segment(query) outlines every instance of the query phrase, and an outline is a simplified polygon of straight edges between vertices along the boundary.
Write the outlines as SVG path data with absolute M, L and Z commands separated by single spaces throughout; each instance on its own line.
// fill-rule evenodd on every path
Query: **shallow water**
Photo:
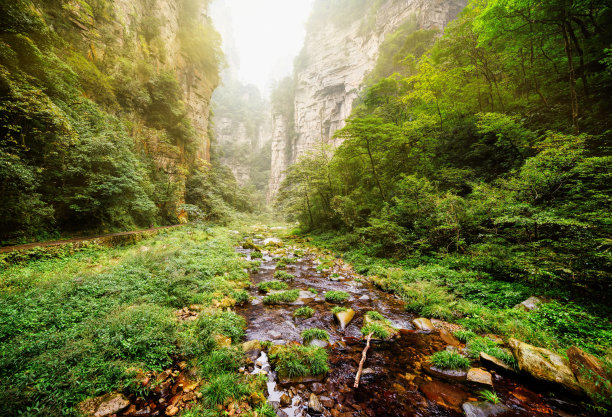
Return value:
M 269 341 L 276 344 L 301 341 L 301 330 L 315 327 L 327 330 L 332 344 L 329 350 L 331 372 L 319 383 L 291 383 L 281 386 L 276 383 L 273 370 L 269 374 L 270 402 L 278 402 L 282 393 L 293 395 L 292 406 L 281 410 L 278 414 L 293 417 L 308 415 L 307 406 L 310 393 L 315 392 L 326 406 L 324 416 L 462 416 L 461 405 L 468 401 L 479 401 L 478 394 L 485 387 L 438 378 L 425 372 L 428 356 L 437 351 L 445 349 L 447 345 L 437 332 L 428 333 L 414 330 L 411 321 L 416 317 L 405 310 L 403 302 L 393 295 L 381 291 L 356 274 L 348 266 L 341 263 L 329 271 L 316 271 L 319 263 L 315 254 L 309 253 L 286 266 L 286 270 L 297 278 L 288 284 L 290 288 L 305 291 L 312 287 L 318 291 L 318 295 L 302 293 L 304 297 L 293 303 L 281 305 L 264 305 L 262 301 L 264 294 L 257 290 L 257 283 L 272 280 L 276 267 L 276 261 L 271 252 L 264 252 L 259 271 L 251 274 L 253 285 L 251 291 L 252 303 L 236 310 L 248 320 L 247 340 Z M 584 416 L 591 415 L 579 405 L 579 400 L 564 394 L 550 394 L 546 385 L 516 374 L 504 374 L 491 371 L 495 391 L 508 410 L 497 416 Z M 354 379 L 365 343 L 360 332 L 364 314 L 371 310 L 376 310 L 392 322 L 395 327 L 401 330 L 398 337 L 389 342 L 373 341 L 368 354 L 359 388 L 353 389 Z M 343 332 L 330 314 L 333 304 L 325 302 L 324 293 L 330 290 L 341 290 L 350 294 L 351 298 L 342 305 L 352 308 L 357 313 L 352 321 Z M 294 318 L 292 313 L 303 304 L 315 309 L 314 317 L 308 319 Z M 277 256 L 292 256 L 293 248 L 277 250 Z M 236 249 L 249 258 L 252 250 Z

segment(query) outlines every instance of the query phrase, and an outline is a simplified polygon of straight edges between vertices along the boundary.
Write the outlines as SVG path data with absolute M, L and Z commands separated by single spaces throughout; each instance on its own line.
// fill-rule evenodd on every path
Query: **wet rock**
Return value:
M 271 330 L 266 333 L 269 335 L 274 339 L 279 339 L 282 335 L 281 333 L 275 330 Z
M 243 243 L 242 247 L 243 249 L 252 250 L 259 252 L 261 252 L 261 248 L 254 244 L 252 239 L 248 239 Z
M 259 340 L 252 340 L 243 343 L 242 348 L 246 355 L 254 360 L 255 359 L 260 355 L 262 349 L 261 344 Z
M 501 369 L 508 372 L 514 372 L 513 368 L 501 360 L 485 353 L 486 352 L 480 352 L 480 360 L 485 366 L 490 367 L 497 369 Z
M 83 414 L 88 417 L 104 417 L 113 415 L 127 408 L 131 404 L 124 395 L 119 393 L 110 393 L 103 396 L 86 400 L 80 403 L 79 407 Z
M 338 321 L 340 325 L 342 330 L 345 330 L 346 326 L 351 322 L 354 317 L 355 313 L 355 311 L 351 309 L 348 309 L 348 310 L 337 313 L 335 315 L 336 320 Z
M 329 346 L 329 342 L 325 340 L 315 339 L 308 343 L 308 345 L 312 346 L 323 347 L 321 348 L 326 348 Z
M 425 384 L 420 387 L 427 399 L 441 406 L 457 410 L 458 412 L 460 406 L 468 397 L 468 393 L 458 387 L 439 381 L 434 380 Z
M 251 305 L 255 306 L 261 304 L 262 304 L 262 300 L 263 299 L 259 298 L 256 297 L 251 300 Z
M 489 386 L 493 385 L 492 381 L 492 377 L 490 373 L 484 370 L 477 368 L 470 368 L 467 373 L 467 381 L 483 385 Z
M 330 398 L 325 396 L 320 396 L 319 399 L 322 405 L 327 408 L 329 409 L 333 408 L 335 403 L 333 399 Z
M 447 330 L 443 328 L 441 329 L 440 330 L 440 336 L 443 341 L 449 345 L 455 347 L 461 346 L 461 342 L 451 333 Z
M 166 409 L 165 414 L 167 416 L 174 416 L 179 412 L 179 408 L 175 406 L 170 406 Z
M 595 357 L 583 351 L 577 347 L 573 346 L 566 351 L 569 359 L 569 365 L 579 383 L 587 394 L 592 397 L 608 398 L 612 398 L 612 370 L 606 370 L 600 361 Z
M 412 322 L 416 329 L 419 330 L 432 332 L 430 331 L 435 331 L 436 329 L 429 319 L 425 318 L 418 318 L 412 321 Z
M 463 404 L 462 408 L 464 412 L 466 417 L 493 417 L 502 415 L 511 411 L 509 408 L 502 404 L 495 404 L 488 402 L 468 402 Z
M 570 390 L 578 393 L 582 391 L 573 373 L 565 359 L 549 350 L 533 346 L 520 341 L 516 339 L 510 339 L 509 344 L 521 370 L 528 373 L 537 379 L 550 382 L 557 383 Z
M 360 297 L 359 300 L 366 301 L 370 300 L 370 297 L 368 295 L 364 295 Z
M 531 297 L 530 297 L 526 300 L 516 305 L 515 308 L 520 309 L 524 311 L 529 311 L 536 310 L 540 305 L 544 303 L 544 300 L 538 297 L 533 296 Z
M 263 240 L 262 244 L 265 246 L 269 246 L 273 247 L 280 248 L 284 245 L 283 244 L 282 240 L 272 237 L 273 238 L 268 238 L 264 240 Z
M 285 408 L 291 406 L 292 402 L 290 397 L 286 394 L 282 394 L 280 398 L 280 404 L 282 408 Z
M 316 298 L 317 295 L 309 291 L 303 291 L 303 290 L 299 292 L 299 296 L 298 300 L 310 300 Z
M 311 385 L 311 391 L 316 394 L 319 394 L 324 391 L 325 388 L 323 384 L 316 382 Z
M 279 384 L 284 386 L 291 385 L 307 383 L 320 382 L 324 379 L 326 375 L 322 374 L 323 375 L 309 376 L 300 377 L 286 378 L 279 378 Z M 305 385 L 304 388 L 299 389 L 303 391 L 305 389 Z
M 323 413 L 324 412 L 324 408 L 319 399 L 317 395 L 313 393 L 311 393 L 309 398 L 308 407 L 308 412 L 312 414 L 318 415 Z
M 456 370 L 444 369 L 438 368 L 430 364 L 423 364 L 422 367 L 425 372 L 430 375 L 438 378 L 443 379 L 454 381 L 462 381 L 466 380 L 467 376 L 467 372 L 462 370 Z

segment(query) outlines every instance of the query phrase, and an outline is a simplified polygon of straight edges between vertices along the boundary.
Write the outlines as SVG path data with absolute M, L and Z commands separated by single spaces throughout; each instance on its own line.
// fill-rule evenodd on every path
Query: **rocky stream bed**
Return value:
M 470 371 L 444 371 L 431 366 L 427 357 L 438 351 L 449 349 L 461 352 L 466 348 L 452 334 L 457 325 L 434 320 L 421 320 L 405 310 L 403 301 L 392 295 L 381 291 L 353 271 L 350 266 L 338 259 L 330 268 L 322 269 L 316 253 L 293 247 L 263 250 L 260 269 L 252 274 L 251 303 L 237 309 L 247 320 L 247 341 L 269 342 L 273 345 L 302 343 L 301 331 L 311 328 L 325 329 L 331 338 L 328 347 L 330 370 L 326 376 L 296 380 L 280 380 L 268 363 L 267 354 L 256 349 L 250 352 L 252 364 L 243 371 L 254 373 L 266 372 L 268 376 L 268 400 L 276 407 L 278 415 L 294 417 L 307 415 L 340 416 L 466 416 L 471 417 L 502 416 L 595 416 L 581 405 L 581 397 L 559 387 L 517 372 L 490 358 L 485 357 L 473 362 Z M 273 305 L 263 304 L 264 294 L 257 289 L 257 284 L 273 280 L 279 257 L 295 258 L 294 262 L 286 263 L 286 271 L 295 276 L 288 288 L 300 290 L 300 298 L 295 302 Z M 366 360 L 359 387 L 353 387 L 361 355 L 366 343 L 360 331 L 367 311 L 379 311 L 398 330 L 397 335 L 388 341 L 373 341 Z M 343 331 L 331 312 L 332 304 L 325 301 L 325 292 L 339 289 L 351 295 L 342 305 L 355 310 L 355 316 Z M 478 394 L 485 389 L 495 391 L 500 399 L 497 404 L 482 401 Z M 302 306 L 311 307 L 315 312 L 311 318 L 294 318 L 293 311 Z M 254 249 L 238 248 L 250 260 Z M 256 245 L 274 245 L 275 241 L 254 240 Z

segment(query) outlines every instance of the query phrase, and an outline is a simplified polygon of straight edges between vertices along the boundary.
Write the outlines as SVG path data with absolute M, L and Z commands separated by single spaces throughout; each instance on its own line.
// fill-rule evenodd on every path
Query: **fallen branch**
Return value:
M 363 366 L 365 362 L 366 358 L 367 352 L 370 346 L 370 342 L 373 335 L 373 333 L 369 333 L 367 337 L 367 343 L 365 348 L 362 353 L 362 357 L 360 361 L 358 371 L 356 375 L 354 386 L 354 388 L 358 388 L 361 375 L 363 370 Z

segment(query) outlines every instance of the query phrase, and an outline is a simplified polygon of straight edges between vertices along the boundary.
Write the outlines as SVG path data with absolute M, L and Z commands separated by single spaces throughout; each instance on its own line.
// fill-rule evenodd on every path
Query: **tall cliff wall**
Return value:
M 319 141 L 328 141 L 337 130 L 343 127 L 353 108 L 353 102 L 359 96 L 366 76 L 375 66 L 379 49 L 386 37 L 408 21 L 414 21 L 416 29 L 444 28 L 447 23 L 456 17 L 468 0 L 384 0 L 368 8 L 363 8 L 364 13 L 357 14 L 355 18 L 348 22 L 339 23 L 332 20 L 322 1 L 315 5 L 321 12 L 311 19 L 302 52 L 296 61 L 295 76 L 295 131 L 297 136 L 290 152 L 273 152 L 269 198 L 275 194 L 282 179 L 282 170 Z M 273 138 L 273 150 L 287 147 L 278 142 L 286 139 L 278 135 Z M 349 6 L 343 13 L 350 15 L 352 11 Z

